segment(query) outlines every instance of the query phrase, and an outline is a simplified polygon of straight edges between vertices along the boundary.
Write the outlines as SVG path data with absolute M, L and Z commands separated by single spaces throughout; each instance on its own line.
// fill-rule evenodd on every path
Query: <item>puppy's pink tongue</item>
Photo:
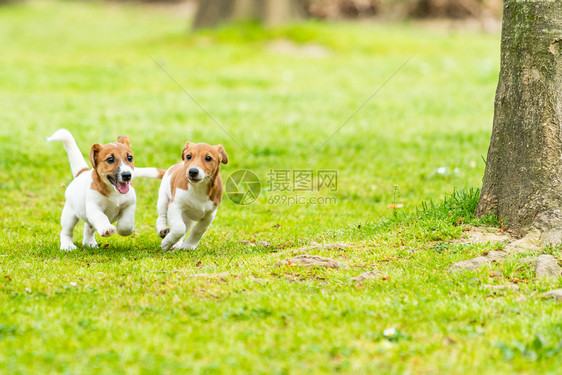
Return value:
M 125 194 L 129 191 L 129 182 L 117 182 L 117 188 L 120 193 Z

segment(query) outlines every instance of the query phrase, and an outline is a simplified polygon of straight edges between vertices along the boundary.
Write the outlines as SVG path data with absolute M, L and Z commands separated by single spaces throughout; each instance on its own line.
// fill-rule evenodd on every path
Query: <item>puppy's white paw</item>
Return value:
M 179 250 L 195 250 L 198 246 L 198 244 L 184 243 L 180 243 L 182 244 L 178 244 L 174 245 L 174 249 Z
M 77 249 L 77 247 L 71 242 L 64 242 L 66 243 L 61 243 L 60 249 L 64 251 L 72 251 Z
M 109 225 L 109 226 L 101 228 L 98 231 L 99 235 L 103 237 L 109 237 L 114 234 L 116 233 L 116 227 L 113 225 Z
M 83 242 L 83 244 L 85 247 L 94 248 L 99 246 L 99 245 L 95 240 L 87 241 Z

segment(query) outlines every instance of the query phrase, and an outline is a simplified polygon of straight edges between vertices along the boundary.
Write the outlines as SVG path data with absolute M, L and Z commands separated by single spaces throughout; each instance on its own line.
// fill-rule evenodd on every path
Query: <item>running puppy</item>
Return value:
M 131 150 L 128 136 L 119 136 L 117 142 L 104 145 L 96 143 L 91 147 L 89 158 L 93 168 L 89 169 L 71 133 L 64 129 L 58 129 L 47 141 L 61 141 L 67 153 L 74 179 L 68 186 L 65 193 L 66 200 L 61 217 L 60 249 L 67 251 L 76 249 L 73 240 L 73 230 L 79 219 L 84 222 L 83 246 L 96 247 L 95 230 L 100 236 L 109 237 L 116 232 L 123 236 L 134 234 L 134 220 L 136 204 L 136 195 L 131 183 L 136 175 L 140 177 L 162 178 L 164 171 L 153 168 L 134 168 L 133 154 Z M 112 225 L 116 220 L 117 226 Z
M 196 249 L 202 237 L 212 223 L 222 199 L 223 185 L 220 175 L 220 164 L 228 164 L 228 157 L 222 145 L 211 146 L 205 143 L 194 143 L 186 142 L 181 155 L 183 161 L 169 168 L 162 179 L 159 191 L 157 208 L 158 212 L 158 218 L 156 224 L 158 234 L 163 240 L 161 244 L 162 249 L 169 250 L 172 246 L 176 249 Z M 197 223 L 183 243 L 182 238 L 193 225 L 195 221 Z

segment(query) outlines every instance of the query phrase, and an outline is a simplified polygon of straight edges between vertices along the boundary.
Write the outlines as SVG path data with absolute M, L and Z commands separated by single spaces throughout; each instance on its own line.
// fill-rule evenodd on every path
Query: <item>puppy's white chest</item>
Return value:
M 178 202 L 181 206 L 182 210 L 187 217 L 192 220 L 198 221 L 204 218 L 209 212 L 214 211 L 216 207 L 213 202 L 209 200 L 208 196 L 206 194 L 202 194 L 194 189 L 190 189 L 186 191 L 180 189 L 177 193 Z
M 111 222 L 119 219 L 122 211 L 128 207 L 136 202 L 134 190 L 132 188 L 127 194 L 113 193 L 108 196 L 103 198 L 99 197 L 98 203 L 104 212 Z

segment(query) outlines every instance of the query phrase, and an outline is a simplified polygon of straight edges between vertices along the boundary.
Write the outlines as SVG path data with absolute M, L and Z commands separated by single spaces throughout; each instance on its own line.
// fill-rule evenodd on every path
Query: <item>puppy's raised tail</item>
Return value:
M 134 169 L 135 173 L 135 177 L 144 177 L 158 179 L 162 179 L 164 175 L 166 172 L 166 170 L 148 167 L 144 168 L 136 168 Z
M 90 170 L 74 139 L 70 132 L 65 129 L 59 129 L 51 136 L 47 138 L 47 141 L 60 141 L 62 142 L 69 159 L 71 171 L 74 177 L 75 177 L 81 172 L 85 170 Z

